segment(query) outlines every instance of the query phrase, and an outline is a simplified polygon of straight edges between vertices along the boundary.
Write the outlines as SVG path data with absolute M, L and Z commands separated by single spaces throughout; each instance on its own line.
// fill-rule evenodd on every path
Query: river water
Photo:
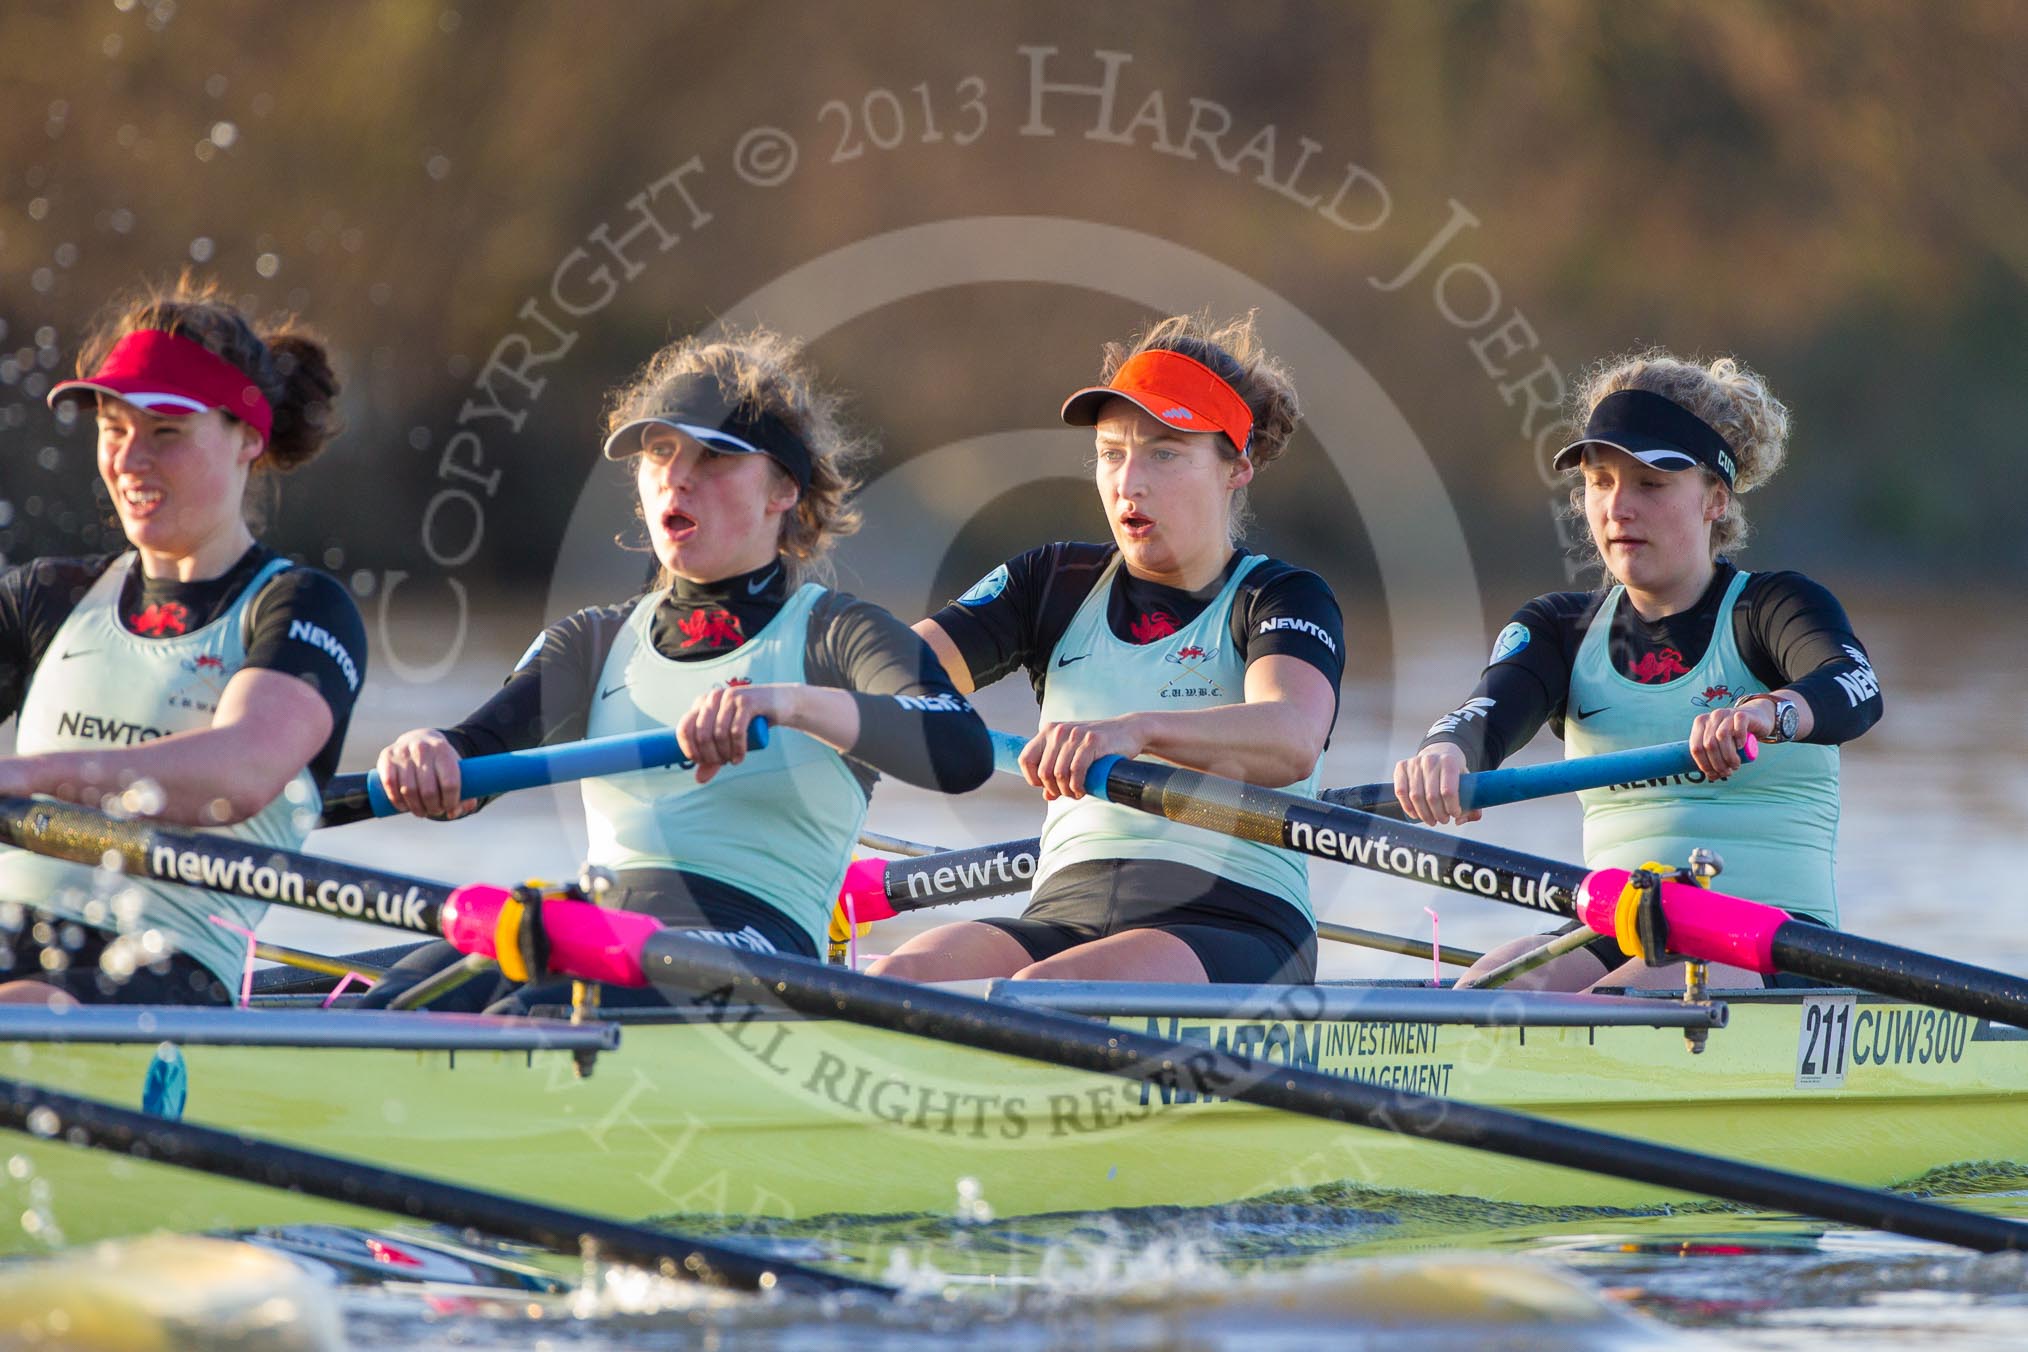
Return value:
M 1940 1336 L 1956 1346 L 2018 1346 L 2028 1275 L 2019 1256 L 1974 1257 L 1948 1248 L 1816 1223 L 1719 1209 L 1671 1215 L 1488 1208 L 1326 1190 L 1253 1206 L 1017 1221 L 890 1218 L 812 1236 L 784 1226 L 765 1237 L 789 1256 L 846 1261 L 911 1292 L 892 1309 L 701 1296 L 602 1271 L 578 1289 L 339 1285 L 327 1293 L 349 1342 L 386 1347 L 941 1347 L 964 1335 L 1011 1348 L 1285 1348 L 1414 1342 L 1421 1347 L 1600 1345 L 1893 1348 Z M 2028 633 L 1996 629 L 1976 606 L 1957 616 L 1932 599 L 1852 598 L 1887 693 L 1887 719 L 1845 754 L 1840 883 L 1846 926 L 1880 939 L 2028 973 L 2028 929 L 2014 918 L 2019 869 L 2013 856 L 2028 827 L 2028 736 L 2019 709 Z M 503 800 L 466 823 L 375 822 L 319 834 L 313 850 L 444 879 L 498 881 L 571 872 L 583 840 L 571 795 L 541 791 Z M 1425 720 L 1462 698 L 1474 673 L 1414 662 L 1414 636 L 1395 630 L 1386 653 L 1354 658 L 1324 779 L 1333 785 L 1381 779 L 1418 730 L 1389 723 L 1398 687 L 1428 692 Z M 1319 917 L 1480 948 L 1539 927 L 1524 911 L 1319 864 L 1312 877 Z M 358 769 L 388 736 L 405 727 L 449 721 L 481 699 L 528 637 L 512 622 L 479 630 L 453 678 L 429 687 L 370 683 L 345 764 Z M 1003 779 L 959 801 L 883 784 L 868 825 L 910 839 L 964 846 L 1033 834 L 1040 806 L 1026 788 Z M 1477 836 L 1565 859 L 1577 854 L 1577 813 L 1567 799 L 1504 807 L 1470 830 Z M 276 913 L 262 932 L 281 941 L 336 950 L 385 942 L 380 931 Z M 1325 976 L 1428 976 L 1429 964 L 1326 944 Z M 996 727 L 1032 728 L 1035 708 L 1023 682 L 1005 682 L 980 700 Z M 1967 1203 L 2028 1219 L 2028 1192 L 2001 1189 Z M 517 1256 L 500 1270 L 586 1277 Z M 935 914 L 989 914 L 1007 901 Z M 1555 753 L 1545 736 L 1528 757 Z

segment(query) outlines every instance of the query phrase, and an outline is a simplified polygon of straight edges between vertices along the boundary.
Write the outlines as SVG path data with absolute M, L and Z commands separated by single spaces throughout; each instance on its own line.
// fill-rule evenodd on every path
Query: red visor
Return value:
M 1243 455 L 1249 451 L 1254 416 L 1243 398 L 1218 374 L 1200 362 L 1177 352 L 1159 349 L 1139 353 L 1124 363 L 1109 385 L 1084 388 L 1070 396 L 1061 410 L 1062 421 L 1075 426 L 1095 426 L 1104 401 L 1114 397 L 1127 399 L 1164 424 L 1183 431 L 1223 433 Z
M 272 429 L 273 409 L 258 387 L 238 368 L 196 341 L 156 330 L 136 330 L 118 340 L 91 376 L 57 383 L 48 396 L 49 404 L 84 393 L 109 394 L 148 411 L 170 417 L 217 409 L 243 421 L 266 437 Z

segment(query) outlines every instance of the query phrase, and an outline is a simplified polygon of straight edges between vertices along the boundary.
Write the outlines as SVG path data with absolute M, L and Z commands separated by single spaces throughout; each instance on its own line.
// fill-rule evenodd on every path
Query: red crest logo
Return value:
M 1681 653 L 1672 647 L 1664 647 L 1657 653 L 1645 653 L 1635 662 L 1631 674 L 1642 683 L 1659 683 L 1678 678 L 1688 673 L 1690 669 L 1684 662 Z
M 137 634 L 154 637 L 179 635 L 187 632 L 189 615 L 187 607 L 179 602 L 166 602 L 149 606 L 137 614 L 132 621 L 132 629 Z
M 680 620 L 678 627 L 685 637 L 682 647 L 686 649 L 701 644 L 714 648 L 728 648 L 740 646 L 746 640 L 738 616 L 721 608 L 705 611 L 694 611 Z
M 1707 708 L 1728 706 L 1734 701 L 1735 695 L 1728 686 L 1722 685 L 1709 686 L 1698 695 L 1692 697 L 1692 703 L 1698 706 Z
M 1153 610 L 1135 618 L 1130 625 L 1130 634 L 1135 643 L 1144 645 L 1175 633 L 1177 629 L 1177 623 L 1174 616 L 1162 610 Z

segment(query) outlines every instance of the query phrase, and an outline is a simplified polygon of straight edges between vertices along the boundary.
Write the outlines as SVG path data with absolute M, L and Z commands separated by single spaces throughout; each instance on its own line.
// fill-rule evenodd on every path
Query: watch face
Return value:
M 1793 703 L 1782 701 L 1776 705 L 1776 732 L 1781 741 L 1790 741 L 1795 737 L 1799 721 L 1798 711 Z

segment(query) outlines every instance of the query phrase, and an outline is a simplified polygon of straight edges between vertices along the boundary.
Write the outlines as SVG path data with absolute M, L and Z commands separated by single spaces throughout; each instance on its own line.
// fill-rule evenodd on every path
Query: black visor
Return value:
M 1702 466 L 1717 475 L 1729 489 L 1735 484 L 1735 460 L 1723 437 L 1703 420 L 1666 397 L 1644 390 L 1619 390 L 1600 401 L 1592 411 L 1582 437 L 1561 449 L 1551 464 L 1556 471 L 1578 467 L 1585 447 L 1595 445 L 1620 450 L 1656 469 L 1673 472 Z
M 623 459 L 641 451 L 644 433 L 653 426 L 666 426 L 687 435 L 712 449 L 726 453 L 767 455 L 786 470 L 802 492 L 809 489 L 813 471 L 813 457 L 802 439 L 780 417 L 745 400 L 729 405 L 715 376 L 699 372 L 682 380 L 659 397 L 653 409 L 617 427 L 604 443 L 603 454 L 610 459 Z

